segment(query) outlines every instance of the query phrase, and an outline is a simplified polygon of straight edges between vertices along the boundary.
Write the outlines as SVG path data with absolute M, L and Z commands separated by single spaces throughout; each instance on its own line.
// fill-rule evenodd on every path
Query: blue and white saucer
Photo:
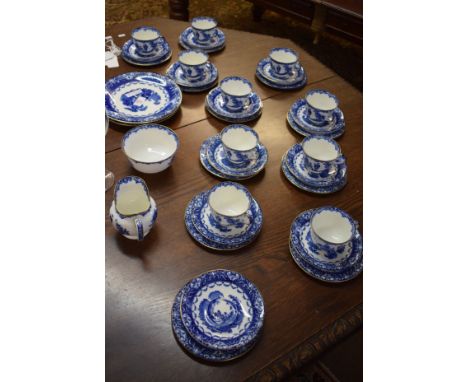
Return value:
M 259 155 L 258 159 L 255 161 L 251 161 L 248 165 L 241 167 L 231 162 L 227 157 L 219 135 L 217 135 L 207 139 L 206 152 L 209 163 L 214 169 L 220 173 L 228 176 L 232 176 L 244 179 L 252 177 L 259 173 L 265 166 L 268 160 L 268 151 L 262 144 L 258 144 L 257 148 Z
M 300 213 L 294 220 L 291 226 L 290 233 L 290 245 L 296 252 L 300 258 L 311 266 L 325 272 L 334 272 L 332 273 L 342 272 L 351 267 L 354 267 L 358 262 L 362 261 L 362 237 L 356 229 L 356 234 L 351 242 L 344 245 L 340 253 L 333 253 L 333 259 L 330 254 L 320 250 L 313 241 L 310 230 L 310 222 L 315 210 L 313 209 Z
M 250 97 L 250 104 L 243 110 L 239 112 L 232 112 L 226 109 L 224 101 L 222 97 L 221 90 L 218 86 L 209 92 L 206 97 L 205 104 L 208 111 L 214 116 L 222 120 L 232 123 L 244 123 L 258 118 L 262 112 L 263 104 L 260 98 L 256 93 L 252 93 Z
M 298 69 L 293 72 L 293 76 L 286 78 L 278 78 L 272 73 L 272 69 L 271 64 L 268 58 L 265 58 L 260 61 L 257 66 L 256 71 L 256 76 L 260 81 L 266 85 L 276 89 L 285 90 L 293 90 L 301 88 L 306 85 L 307 81 L 307 76 L 302 66 L 299 65 Z
M 263 326 L 264 314 L 264 302 L 261 294 L 255 285 L 240 274 L 236 272 L 225 270 L 214 270 L 205 273 L 191 280 L 187 285 L 180 304 L 182 322 L 193 339 L 204 346 L 216 350 L 230 351 L 248 346 L 255 342 Z
M 343 168 L 340 174 L 333 174 L 329 175 L 328 173 L 319 174 L 315 174 L 308 171 L 305 167 L 305 159 L 304 152 L 300 144 L 294 144 L 288 151 L 285 158 L 286 164 L 290 172 L 299 180 L 303 183 L 313 186 L 325 186 L 330 185 L 338 181 L 337 177 L 342 177 L 346 175 L 347 169 Z
M 287 115 L 287 120 L 292 129 L 304 136 L 315 135 L 332 138 L 336 138 L 340 136 L 344 133 L 345 127 L 344 114 L 338 107 L 334 113 L 334 120 L 331 124 L 331 126 L 325 127 L 321 127 L 313 125 L 306 115 L 306 103 L 305 99 L 298 99 L 291 107 Z
M 192 207 L 192 221 L 196 230 L 209 240 L 218 244 L 234 246 L 234 245 L 241 246 L 251 242 L 259 233 L 263 224 L 263 216 L 262 211 L 255 199 L 252 198 L 252 204 L 247 214 L 246 221 L 235 224 L 231 226 L 223 226 L 218 223 L 210 210 L 208 203 L 208 193 L 204 192 L 199 195 L 195 200 Z
M 182 101 L 182 93 L 180 89 L 174 81 L 168 77 L 160 74 L 149 72 L 129 72 L 109 79 L 105 84 L 105 106 L 107 116 L 115 122 L 130 125 L 152 123 L 159 122 L 173 116 L 180 106 Z
M 200 44 L 197 40 L 194 32 L 191 27 L 189 27 L 183 31 L 179 37 L 179 41 L 180 45 L 186 49 L 199 49 L 204 51 L 207 53 L 211 53 L 216 52 L 223 49 L 225 45 L 225 36 L 223 32 L 219 29 L 217 29 L 217 34 L 213 37 L 211 42 L 209 45 L 205 44 Z
M 168 43 L 165 40 L 163 43 L 161 52 L 155 55 L 151 56 L 143 56 L 139 55 L 136 51 L 136 47 L 133 40 L 129 40 L 122 46 L 122 58 L 127 62 L 133 65 L 140 66 L 153 66 L 161 64 L 169 60 L 172 55 L 172 51 Z
M 341 175 L 336 178 L 333 183 L 326 185 L 320 183 L 313 185 L 307 184 L 296 178 L 289 169 L 286 162 L 286 153 L 282 159 L 281 168 L 283 173 L 290 182 L 295 186 L 305 191 L 318 194 L 328 194 L 336 192 L 342 189 L 346 185 L 347 181 L 347 177 L 346 172 L 342 172 Z
M 191 337 L 184 325 L 182 321 L 180 307 L 182 298 L 188 288 L 188 283 L 177 293 L 171 311 L 171 318 L 173 331 L 177 340 L 184 349 L 194 356 L 206 361 L 213 362 L 225 362 L 239 357 L 243 355 L 253 348 L 255 342 L 233 350 L 216 350 L 208 348 L 200 344 Z
M 251 241 L 244 243 L 240 245 L 235 245 L 230 243 L 222 244 L 212 241 L 203 236 L 195 227 L 192 220 L 194 205 L 197 200 L 203 196 L 203 193 L 202 193 L 195 196 L 189 203 L 185 211 L 184 219 L 187 230 L 194 240 L 203 246 L 211 249 L 223 251 L 230 251 L 238 249 L 243 247 L 251 243 L 255 238 L 255 237 L 251 239 Z
M 174 80 L 183 92 L 201 92 L 210 89 L 217 84 L 218 75 L 218 71 L 214 64 L 208 63 L 206 66 L 205 76 L 200 81 L 194 82 L 188 81 L 185 76 L 183 72 L 179 62 L 177 61 L 168 68 L 166 72 L 166 75 Z

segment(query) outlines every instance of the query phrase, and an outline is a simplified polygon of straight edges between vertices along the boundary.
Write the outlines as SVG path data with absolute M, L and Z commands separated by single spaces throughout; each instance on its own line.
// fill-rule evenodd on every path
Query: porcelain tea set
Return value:
M 186 49 L 199 49 L 209 53 L 217 52 L 225 47 L 225 35 L 217 26 L 217 22 L 214 18 L 202 16 L 193 18 L 191 22 L 191 26 L 184 30 L 179 37 L 179 44 Z

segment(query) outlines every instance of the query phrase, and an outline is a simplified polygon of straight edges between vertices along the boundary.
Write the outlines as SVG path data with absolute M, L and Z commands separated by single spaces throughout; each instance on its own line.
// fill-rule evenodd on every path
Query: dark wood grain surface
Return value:
M 319 80 L 299 91 L 282 93 L 264 88 L 264 108 L 262 117 L 252 124 L 269 152 L 269 161 L 264 171 L 252 179 L 243 181 L 260 204 L 264 214 L 264 224 L 260 235 L 251 245 L 233 252 L 220 253 L 203 248 L 191 239 L 184 226 L 184 212 L 187 204 L 195 194 L 208 189 L 219 181 L 201 167 L 199 160 L 199 146 L 206 138 L 219 132 L 226 124 L 206 115 L 201 102 L 192 108 L 193 115 L 202 115 L 202 119 L 179 127 L 180 148 L 171 167 L 163 173 L 148 175 L 134 171 L 120 148 L 106 153 L 106 167 L 114 172 L 117 179 L 130 174 L 140 176 L 146 181 L 159 209 L 158 219 L 151 233 L 141 243 L 128 240 L 118 235 L 111 226 L 107 213 L 112 199 L 112 192 L 106 192 L 106 374 L 109 381 L 205 381 L 278 380 L 334 343 L 362 322 L 362 276 L 346 283 L 336 285 L 324 283 L 311 278 L 300 270 L 290 256 L 288 247 L 289 229 L 294 217 L 304 210 L 329 204 L 343 208 L 359 221 L 362 233 L 362 95 L 342 79 L 334 75 L 328 79 Z M 252 351 L 240 359 L 220 365 L 207 364 L 190 357 L 178 344 L 171 330 L 170 312 L 174 296 L 185 283 L 198 274 L 215 268 L 224 268 L 240 272 L 257 285 L 265 301 L 265 323 L 261 338 Z M 349 165 L 349 182 L 341 192 L 326 196 L 312 195 L 297 189 L 286 180 L 280 169 L 281 158 L 287 149 L 303 138 L 289 128 L 285 118 L 290 105 L 309 89 L 317 87 L 324 88 L 338 95 L 346 122 L 346 132 L 339 140 Z M 253 48 L 244 54 L 242 46 L 228 40 L 225 52 L 218 55 L 219 59 L 230 51 L 233 60 L 246 61 L 245 76 L 252 78 L 259 57 Z M 163 30 L 174 22 L 173 32 L 178 35 L 186 24 L 165 20 L 164 27 L 158 21 L 154 24 Z M 320 71 L 311 59 L 309 73 Z M 193 102 L 205 98 L 203 94 L 194 97 Z M 261 39 L 276 39 L 260 35 Z M 186 108 L 183 104 L 182 115 Z

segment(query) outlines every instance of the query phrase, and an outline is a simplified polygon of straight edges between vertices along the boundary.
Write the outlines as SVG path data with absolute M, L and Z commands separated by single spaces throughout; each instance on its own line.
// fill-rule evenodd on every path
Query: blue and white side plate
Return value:
M 182 321 L 189 334 L 200 344 L 215 350 L 233 350 L 248 346 L 256 340 L 263 326 L 264 314 L 264 304 L 262 296 L 255 285 L 239 273 L 227 270 L 213 270 L 198 276 L 188 283 L 180 305 Z
M 182 298 L 188 288 L 188 284 L 186 284 L 177 294 L 174 301 L 171 312 L 171 318 L 173 331 L 177 340 L 185 350 L 194 356 L 206 361 L 213 362 L 225 362 L 240 357 L 249 351 L 255 344 L 255 342 L 252 343 L 234 350 L 216 350 L 208 348 L 200 344 L 192 338 L 183 324 L 181 316 L 180 307 Z
M 119 75 L 108 80 L 105 85 L 105 99 L 106 115 L 117 123 L 130 124 L 141 124 L 159 122 L 172 116 L 180 107 L 182 100 L 182 93 L 180 89 L 173 80 L 166 76 L 150 72 L 131 72 Z
M 217 171 L 225 175 L 246 178 L 252 177 L 259 173 L 265 166 L 268 160 L 268 151 L 262 144 L 258 144 L 257 148 L 259 153 L 258 159 L 249 163 L 247 166 L 243 167 L 235 166 L 227 157 L 219 135 L 209 138 L 209 143 L 206 148 L 206 152 L 210 163 Z
M 207 53 L 211 53 L 216 52 L 223 49 L 225 45 L 225 36 L 223 32 L 219 29 L 217 29 L 218 32 L 216 36 L 214 36 L 210 44 L 200 44 L 197 40 L 195 35 L 191 27 L 189 27 L 183 31 L 179 37 L 179 41 L 180 45 L 186 49 L 199 49 L 204 51 Z
M 355 265 L 362 260 L 362 238 L 358 231 L 352 241 L 346 245 L 352 247 L 348 249 L 343 247 L 341 253 L 326 253 L 318 249 L 312 239 L 310 229 L 310 224 L 312 216 L 316 210 L 312 209 L 301 213 L 296 217 L 291 226 L 290 233 L 290 244 L 302 260 L 306 262 L 313 267 L 325 272 L 343 272 L 347 269 Z
M 203 246 L 214 250 L 225 251 L 231 251 L 236 250 L 245 246 L 251 243 L 255 238 L 255 237 L 250 241 L 244 243 L 240 245 L 234 245 L 229 243 L 223 244 L 218 243 L 210 240 L 203 236 L 195 227 L 192 220 L 193 212 L 193 207 L 197 199 L 202 197 L 203 193 L 197 195 L 191 200 L 186 208 L 184 217 L 186 228 L 189 233 L 193 239 Z
M 301 88 L 306 85 L 307 81 L 307 76 L 302 66 L 299 66 L 298 70 L 294 71 L 292 77 L 283 79 L 276 77 L 272 74 L 272 68 L 269 59 L 265 58 L 260 61 L 257 66 L 256 71 L 256 76 L 260 81 L 266 85 L 276 89 L 285 90 L 293 90 Z
M 213 242 L 224 245 L 236 246 L 242 246 L 253 241 L 253 240 L 259 233 L 263 224 L 263 216 L 262 211 L 256 200 L 252 198 L 252 204 L 248 212 L 246 221 L 232 224 L 232 226 L 223 226 L 218 223 L 211 212 L 208 203 L 208 193 L 204 192 L 199 195 L 195 200 L 193 204 L 192 217 L 192 221 L 194 226 L 204 237 Z
M 232 112 L 226 109 L 224 101 L 222 98 L 220 87 L 216 87 L 209 92 L 206 97 L 205 104 L 208 111 L 214 116 L 222 120 L 233 123 L 244 123 L 256 119 L 261 115 L 263 104 L 260 98 L 256 93 L 252 93 L 250 97 L 250 105 L 240 112 Z
M 136 51 L 136 47 L 132 40 L 128 40 L 122 47 L 122 58 L 129 63 L 133 65 L 140 66 L 153 66 L 161 64 L 169 60 L 172 55 L 172 51 L 168 43 L 165 40 L 162 46 L 162 52 L 153 56 L 140 56 Z
M 292 174 L 287 165 L 286 160 L 286 153 L 282 159 L 281 168 L 285 176 L 292 184 L 298 188 L 308 192 L 319 194 L 328 194 L 336 192 L 342 189 L 346 185 L 347 181 L 347 177 L 346 173 L 342 174 L 341 176 L 337 177 L 333 183 L 328 185 L 311 185 L 304 183 L 298 179 Z
M 174 80 L 184 92 L 201 92 L 210 89 L 217 84 L 218 75 L 218 71 L 216 67 L 211 63 L 207 64 L 204 78 L 199 81 L 195 82 L 188 81 L 185 76 L 180 66 L 179 62 L 176 62 L 170 66 L 166 72 L 166 75 Z

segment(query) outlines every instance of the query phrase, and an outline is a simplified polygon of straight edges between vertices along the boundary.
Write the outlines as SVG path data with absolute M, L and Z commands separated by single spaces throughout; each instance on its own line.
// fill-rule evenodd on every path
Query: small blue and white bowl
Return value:
M 234 124 L 226 127 L 220 132 L 220 137 L 224 151 L 229 161 L 238 166 L 245 166 L 257 160 L 259 155 L 258 149 L 259 139 L 258 134 L 253 129 L 248 126 L 240 124 Z
M 196 42 L 203 45 L 209 45 L 212 41 L 212 40 L 217 34 L 217 22 L 214 18 L 203 16 L 199 16 L 201 17 L 196 17 L 191 20 L 191 26 L 193 31 L 195 35 Z
M 134 29 L 131 34 L 134 43 L 136 48 L 136 53 L 141 56 L 146 57 L 156 55 L 162 48 L 163 43 L 164 39 L 159 30 L 153 27 L 142 26 Z
M 206 53 L 200 50 L 187 50 L 179 52 L 179 63 L 182 70 L 187 81 L 192 82 L 197 82 L 203 79 L 206 71 L 207 70 L 208 56 Z
M 122 138 L 121 148 L 134 168 L 138 171 L 145 173 L 158 173 L 168 168 L 172 163 L 179 145 L 179 140 L 174 131 L 167 127 L 157 124 L 145 125 L 136 127 L 128 131 Z
M 314 89 L 307 93 L 305 99 L 307 104 L 306 113 L 306 117 L 314 126 L 322 127 L 330 125 L 333 121 L 333 116 L 335 111 L 339 105 L 339 101 L 337 97 L 331 93 L 325 90 L 318 89 Z
M 285 78 L 290 77 L 294 75 L 294 69 L 297 69 L 299 67 L 298 58 L 298 54 L 293 50 L 289 48 L 274 48 L 269 52 L 269 57 L 270 63 L 273 69 L 272 74 L 280 78 Z
M 252 93 L 252 84 L 246 79 L 242 77 L 236 76 L 230 76 L 223 79 L 220 83 L 219 87 L 221 91 L 222 98 L 226 109 L 231 112 L 239 112 L 248 107 L 251 101 L 250 97 Z

